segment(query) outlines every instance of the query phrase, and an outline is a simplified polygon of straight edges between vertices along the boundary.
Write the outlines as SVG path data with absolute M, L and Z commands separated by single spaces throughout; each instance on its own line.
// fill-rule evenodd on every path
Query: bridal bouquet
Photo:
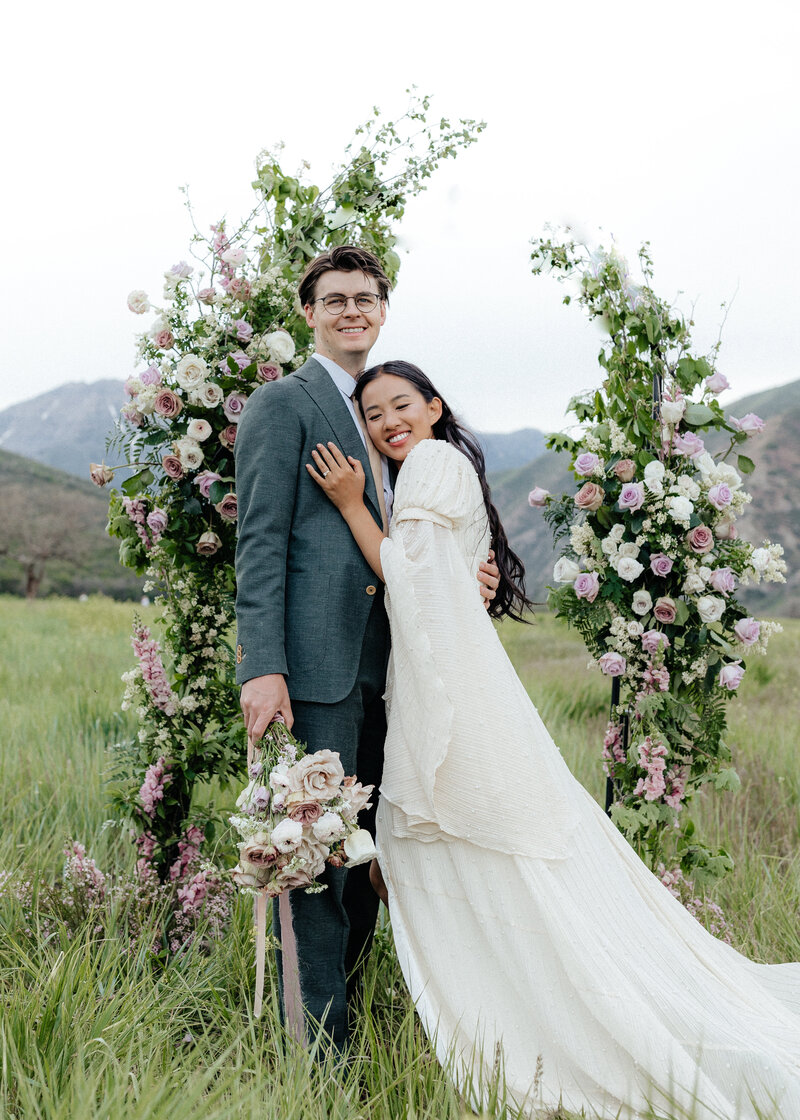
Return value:
M 358 813 L 369 806 L 373 785 L 364 786 L 353 777 L 346 777 L 338 754 L 327 749 L 308 754 L 281 722 L 273 722 L 261 747 L 253 750 L 249 765 L 249 782 L 235 802 L 239 812 L 228 819 L 241 837 L 239 862 L 233 872 L 233 879 L 244 892 L 276 897 L 286 890 L 300 888 L 314 893 L 326 888 L 315 881 L 327 864 L 336 867 L 353 867 L 377 856 L 370 834 L 357 826 Z

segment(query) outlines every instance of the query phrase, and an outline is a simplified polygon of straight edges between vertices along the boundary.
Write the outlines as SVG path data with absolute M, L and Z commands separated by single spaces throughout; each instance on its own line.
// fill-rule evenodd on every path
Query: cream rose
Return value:
M 721 617 L 725 610 L 726 606 L 725 600 L 719 596 L 703 595 L 697 601 L 697 608 L 699 616 L 704 623 L 710 623 L 718 621 Z
M 302 757 L 293 767 L 297 781 L 308 796 L 321 801 L 330 800 L 338 794 L 345 776 L 339 755 L 329 750 L 321 750 Z
M 225 395 L 219 385 L 213 382 L 207 381 L 200 384 L 194 389 L 189 391 L 189 400 L 192 405 L 210 408 L 215 407 L 221 403 Z
M 190 354 L 183 357 L 176 366 L 174 374 L 176 380 L 180 387 L 188 391 L 198 389 L 208 376 L 209 372 L 207 364 L 202 357 Z
M 127 298 L 127 306 L 134 314 L 143 314 L 150 310 L 151 306 L 146 292 L 142 290 L 135 290 L 130 292 Z
M 187 430 L 187 436 L 199 442 L 205 441 L 212 434 L 212 428 L 209 422 L 201 419 L 194 419 L 189 424 Z
M 553 579 L 557 582 L 566 582 L 573 583 L 580 573 L 580 568 L 576 562 L 567 557 L 561 557 L 556 563 L 553 570 Z
M 197 470 L 202 463 L 203 459 L 203 452 L 197 441 L 187 437 L 174 441 L 172 448 L 178 458 L 182 467 L 186 470 Z
M 265 336 L 264 343 L 269 350 L 269 354 L 272 360 L 282 364 L 289 362 L 294 357 L 295 351 L 295 345 L 290 335 L 286 331 L 278 330 Z

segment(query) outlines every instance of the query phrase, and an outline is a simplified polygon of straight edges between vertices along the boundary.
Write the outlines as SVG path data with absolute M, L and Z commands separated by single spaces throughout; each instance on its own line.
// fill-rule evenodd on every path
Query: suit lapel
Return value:
M 293 376 L 302 382 L 307 393 L 333 429 L 337 443 L 344 455 L 356 458 L 361 462 L 365 475 L 365 495 L 380 523 L 381 518 L 376 489 L 368 454 L 356 426 L 339 390 L 323 366 L 310 357 Z

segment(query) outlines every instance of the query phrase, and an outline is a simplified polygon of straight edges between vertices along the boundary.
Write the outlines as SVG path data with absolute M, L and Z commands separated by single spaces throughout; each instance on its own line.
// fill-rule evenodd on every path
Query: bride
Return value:
M 800 1119 L 800 965 L 756 965 L 708 933 L 648 870 L 585 790 L 574 780 L 514 671 L 474 588 L 475 573 L 492 540 L 500 570 L 499 613 L 515 613 L 526 604 L 517 566 L 488 495 L 481 454 L 422 371 L 399 360 L 369 369 L 358 382 L 356 396 L 375 446 L 399 467 L 390 533 L 385 539 L 363 503 L 364 470 L 332 445 L 320 446 L 307 470 L 340 510 L 373 571 L 385 582 L 392 637 L 384 773 L 378 810 L 377 845 L 388 894 L 398 959 L 424 1028 L 468 1100 L 478 1109 L 498 1063 L 513 1101 L 528 1115 L 559 1106 L 590 1115 L 632 1118 L 655 1114 L 706 1120 Z

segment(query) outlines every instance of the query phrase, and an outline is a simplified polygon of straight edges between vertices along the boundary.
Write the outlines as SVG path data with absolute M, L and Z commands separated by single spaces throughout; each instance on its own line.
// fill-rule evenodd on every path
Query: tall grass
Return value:
M 252 1019 L 253 951 L 250 902 L 238 900 L 230 935 L 209 954 L 194 949 L 166 964 L 124 943 L 115 912 L 97 916 L 74 934 L 27 931 L 22 912 L 7 892 L 0 901 L 1 1115 L 42 1120 L 232 1119 L 337 1120 L 457 1120 L 472 1115 L 434 1059 L 406 993 L 384 917 L 367 974 L 365 1005 L 350 1059 L 341 1065 L 296 1051 L 282 1035 L 273 993 L 260 1022 Z M 132 663 L 128 636 L 134 607 L 105 600 L 26 602 L 5 598 L 0 601 L 0 777 L 3 793 L 0 868 L 22 871 L 35 882 L 51 880 L 59 871 L 65 840 L 80 839 L 102 867 L 132 867 L 134 855 L 121 830 L 109 827 L 104 778 L 109 743 L 134 730 L 130 715 L 119 713 L 120 676 Z M 794 669 L 800 652 L 800 625 L 792 624 L 775 642 L 770 659 L 749 672 L 732 712 L 730 740 L 744 781 L 741 793 L 702 797 L 695 814 L 702 832 L 732 852 L 737 868 L 718 890 L 739 948 L 764 961 L 800 959 L 800 937 L 796 928 L 800 890 L 798 851 L 800 771 L 794 752 L 800 695 Z M 573 772 L 600 798 L 604 782 L 597 758 L 609 701 L 607 681 L 585 671 L 586 656 L 578 640 L 546 616 L 531 627 L 504 625 L 503 641 Z M 486 1117 L 515 1120 L 499 1079 L 489 1090 Z

